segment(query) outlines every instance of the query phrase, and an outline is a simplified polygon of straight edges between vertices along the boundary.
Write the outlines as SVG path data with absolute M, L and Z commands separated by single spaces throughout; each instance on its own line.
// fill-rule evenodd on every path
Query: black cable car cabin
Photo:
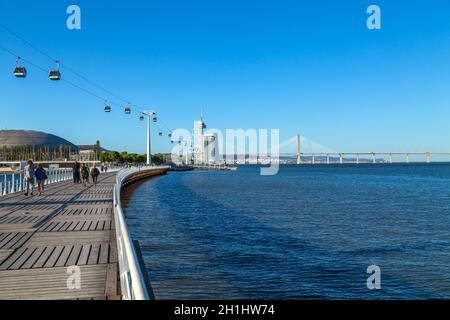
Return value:
M 61 78 L 61 74 L 59 70 L 59 61 L 56 61 L 57 66 L 55 70 L 51 70 L 49 73 L 49 79 L 53 81 L 59 81 Z
M 25 78 L 27 76 L 27 72 L 25 67 L 16 67 L 13 73 L 15 77 L 21 78 Z
M 131 114 L 131 108 L 127 107 L 125 109 L 125 114 Z
M 20 65 L 20 57 L 17 57 L 16 62 L 16 68 L 15 68 L 13 73 L 14 75 L 15 76 L 19 78 L 25 78 L 27 74 L 27 72 L 26 68 Z
M 111 107 L 109 106 L 105 106 L 104 108 L 104 112 L 109 113 L 111 112 Z
M 49 79 L 53 81 L 59 81 L 61 78 L 61 74 L 59 70 L 53 70 L 49 72 Z

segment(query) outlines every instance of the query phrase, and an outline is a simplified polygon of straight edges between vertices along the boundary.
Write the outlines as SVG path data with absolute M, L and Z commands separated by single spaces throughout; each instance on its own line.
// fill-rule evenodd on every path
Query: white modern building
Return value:
M 205 133 L 206 125 L 201 116 L 201 119 L 194 122 L 193 139 L 193 143 L 192 147 L 193 157 L 194 164 L 200 165 L 205 164 L 218 164 L 220 161 L 220 157 L 218 135 L 217 133 Z
M 193 140 L 193 159 L 195 164 L 203 164 L 204 162 L 204 130 L 206 129 L 206 125 L 203 120 L 203 116 L 199 121 L 195 121 L 194 123 Z
M 204 134 L 204 163 L 209 164 L 218 164 L 220 160 L 219 156 L 220 154 L 219 150 L 218 135 L 217 133 L 212 133 L 210 134 Z

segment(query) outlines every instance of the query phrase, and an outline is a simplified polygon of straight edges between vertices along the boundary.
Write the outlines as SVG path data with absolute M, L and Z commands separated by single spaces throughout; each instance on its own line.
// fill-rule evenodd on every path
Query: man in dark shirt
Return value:
M 76 160 L 73 166 L 73 182 L 78 184 L 79 183 L 81 182 L 80 175 L 80 165 Z

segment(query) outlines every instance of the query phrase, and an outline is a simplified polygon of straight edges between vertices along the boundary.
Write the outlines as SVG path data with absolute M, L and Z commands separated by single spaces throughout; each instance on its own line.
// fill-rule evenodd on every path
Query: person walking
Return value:
M 86 164 L 83 164 L 80 171 L 81 171 L 82 182 L 84 187 L 86 187 L 88 182 L 89 174 L 89 169 Z
M 46 170 L 43 168 L 42 164 L 39 164 L 38 167 L 35 172 L 35 176 L 37 181 L 38 186 L 39 196 L 43 196 L 44 195 L 45 181 L 46 179 L 47 181 L 48 177 Z
M 80 175 L 80 165 L 76 160 L 72 168 L 73 170 L 73 182 L 78 184 L 79 183 L 81 182 Z
M 91 170 L 91 174 L 90 172 L 91 175 L 94 187 L 95 188 L 97 184 L 98 177 L 100 174 L 100 172 L 96 166 L 95 164 Z
M 25 196 L 29 196 L 28 195 L 31 189 L 31 195 L 33 195 L 34 184 L 35 174 L 35 168 L 34 164 L 32 160 L 28 160 L 27 164 L 24 169 L 24 178 L 26 182 L 26 191 Z

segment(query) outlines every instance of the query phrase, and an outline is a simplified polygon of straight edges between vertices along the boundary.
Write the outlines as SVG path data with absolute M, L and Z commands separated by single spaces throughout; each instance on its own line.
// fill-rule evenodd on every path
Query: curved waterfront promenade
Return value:
M 70 182 L 62 182 L 47 187 L 45 196 L 26 197 L 22 194 L 13 194 L 0 198 L 0 300 L 19 299 L 119 299 L 124 296 L 121 292 L 114 213 L 113 192 L 116 181 L 116 172 L 100 175 L 98 186 L 85 188 Z M 159 170 L 158 174 L 165 173 L 165 170 Z

